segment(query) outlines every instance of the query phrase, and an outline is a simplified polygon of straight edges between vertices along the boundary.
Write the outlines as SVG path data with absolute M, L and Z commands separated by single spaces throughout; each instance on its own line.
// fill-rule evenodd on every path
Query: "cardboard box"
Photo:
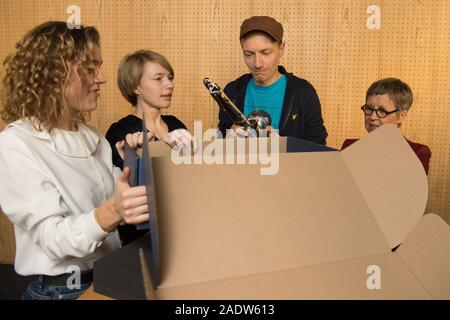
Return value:
M 384 125 L 342 152 L 309 152 L 291 153 L 279 152 L 279 171 L 273 175 L 261 175 L 260 165 L 238 164 L 221 165 L 193 164 L 175 165 L 162 146 L 150 144 L 156 191 L 159 229 L 160 281 L 154 293 L 157 299 L 450 299 L 450 227 L 436 215 L 430 214 L 423 216 L 428 196 L 427 178 L 420 162 L 397 128 L 391 125 Z M 282 138 L 280 144 L 284 150 L 289 139 Z M 102 293 L 111 293 L 96 289 L 98 282 L 94 279 L 95 291 Z M 103 267 L 103 273 L 111 269 Z

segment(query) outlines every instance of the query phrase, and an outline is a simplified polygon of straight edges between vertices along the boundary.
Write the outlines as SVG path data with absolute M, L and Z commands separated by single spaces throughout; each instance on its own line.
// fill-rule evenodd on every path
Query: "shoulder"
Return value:
M 26 192 L 26 196 L 36 194 L 35 181 L 41 182 L 44 177 L 49 177 L 50 172 L 46 169 L 42 157 L 37 153 L 41 150 L 46 150 L 45 145 L 51 142 L 50 141 L 35 138 L 31 135 L 17 129 L 17 127 L 10 127 L 0 133 L 0 175 L 3 179 L 0 183 L 2 205 L 6 205 L 7 195 L 18 194 L 23 195 L 22 191 L 31 186 L 32 192 Z
M 112 124 L 107 131 L 106 136 L 108 140 L 116 138 L 121 139 L 128 133 L 132 133 L 138 131 L 142 131 L 142 120 L 134 115 L 129 115 Z
M 33 124 L 33 119 L 23 118 L 8 124 L 5 128 L 0 134 L 0 142 L 4 145 L 9 143 L 9 140 L 21 140 L 31 143 L 32 141 L 30 138 L 36 137 L 45 140 L 50 140 L 50 135 L 47 131 L 43 130 L 44 131 L 39 131 Z
M 306 79 L 300 78 L 292 74 L 286 74 L 288 88 L 289 88 L 294 91 L 300 91 L 302 92 L 311 94 L 312 93 L 316 94 L 316 90 L 312 84 L 308 81 Z
M 187 129 L 187 128 L 183 122 L 176 117 L 172 115 L 162 115 L 162 118 L 167 125 L 169 129 L 169 131 L 172 131 L 178 129 Z
M 8 125 L 0 134 L 0 158 L 6 161 L 10 161 L 19 155 L 24 156 L 28 158 L 34 158 L 32 149 L 35 147 L 39 148 L 42 144 L 47 142 L 48 139 L 35 139 L 34 133 L 39 133 L 39 131 L 35 130 L 30 126 L 30 127 L 23 123 L 17 123 L 17 121 Z M 42 136 L 48 135 L 48 133 L 42 131 Z
M 431 149 L 426 145 L 414 142 L 411 141 L 407 139 L 408 144 L 409 144 L 416 154 L 426 156 L 431 156 Z
M 251 77 L 251 74 L 249 73 L 242 75 L 234 80 L 230 82 L 225 86 L 224 91 L 229 92 L 235 92 L 237 91 L 239 87 L 245 86 L 249 81 Z
M 24 138 L 26 138 L 23 134 L 31 136 L 31 134 L 30 133 L 22 132 L 16 128 L 12 127 L 7 127 L 1 132 L 0 133 L 0 152 L 4 150 L 5 147 L 13 145 L 18 141 L 25 141 Z
M 288 72 L 284 67 L 280 65 L 278 68 L 280 73 L 286 76 L 287 84 L 287 85 L 289 89 L 294 91 L 305 90 L 312 92 L 316 91 L 312 84 L 308 81 L 295 75 L 291 72 Z
M 141 119 L 134 115 L 127 115 L 126 117 L 122 118 L 116 122 L 111 125 L 110 128 L 120 128 L 124 129 L 141 127 L 142 130 L 142 119 Z

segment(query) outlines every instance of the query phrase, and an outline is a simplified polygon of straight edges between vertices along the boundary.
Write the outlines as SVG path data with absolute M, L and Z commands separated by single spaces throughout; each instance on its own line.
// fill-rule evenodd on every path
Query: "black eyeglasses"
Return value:
M 388 115 L 398 111 L 398 109 L 396 109 L 392 111 L 388 111 L 381 107 L 377 109 L 374 108 L 370 105 L 366 104 L 362 106 L 361 109 L 365 115 L 370 116 L 371 116 L 374 110 L 379 118 L 384 118 Z

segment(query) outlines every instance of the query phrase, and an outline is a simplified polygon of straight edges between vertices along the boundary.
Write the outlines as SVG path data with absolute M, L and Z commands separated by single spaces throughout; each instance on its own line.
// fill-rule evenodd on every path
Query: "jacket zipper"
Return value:
M 284 129 L 286 125 L 293 107 L 294 100 L 296 96 L 296 92 L 294 92 L 292 97 L 291 98 L 289 102 L 289 107 L 287 113 L 286 113 L 284 118 L 283 125 L 284 126 L 280 127 L 279 133 L 281 134 L 282 130 L 284 130 Z

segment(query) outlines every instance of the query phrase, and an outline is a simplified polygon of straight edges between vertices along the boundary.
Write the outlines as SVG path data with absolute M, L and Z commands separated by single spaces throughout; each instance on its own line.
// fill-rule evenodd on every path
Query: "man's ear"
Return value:
M 398 124 L 402 124 L 406 119 L 407 118 L 408 110 L 402 110 L 399 115 Z
M 284 54 L 285 50 L 285 42 L 282 42 L 280 46 L 281 54 L 281 58 Z

